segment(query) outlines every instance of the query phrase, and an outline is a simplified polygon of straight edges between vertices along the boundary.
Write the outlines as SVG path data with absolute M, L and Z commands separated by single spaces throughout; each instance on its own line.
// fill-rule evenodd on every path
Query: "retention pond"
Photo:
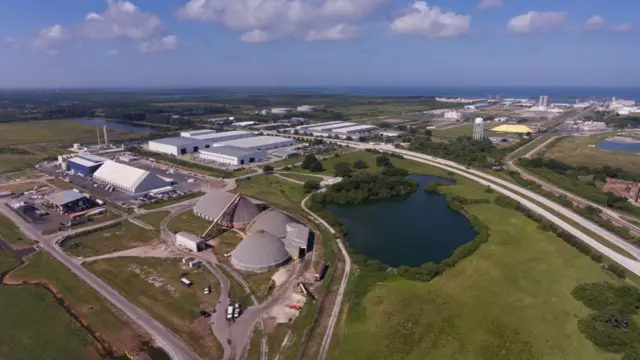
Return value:
M 340 218 L 347 228 L 347 242 L 352 249 L 372 259 L 376 259 L 390 266 L 397 267 L 404 265 L 418 267 L 427 262 L 439 263 L 452 255 L 456 248 L 474 239 L 477 235 L 467 218 L 463 214 L 449 209 L 445 196 L 424 192 L 424 186 L 430 182 L 444 180 L 436 177 L 413 175 L 409 177 L 416 180 L 421 184 L 416 192 L 406 199 L 361 204 L 352 206 L 330 205 L 326 208 Z

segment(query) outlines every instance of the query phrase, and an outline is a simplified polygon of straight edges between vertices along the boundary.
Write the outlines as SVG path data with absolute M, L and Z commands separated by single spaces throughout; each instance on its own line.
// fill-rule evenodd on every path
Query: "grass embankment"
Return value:
M 597 281 L 620 283 L 619 279 L 554 235 L 538 229 L 538 224 L 516 211 L 503 208 L 491 203 L 464 206 L 466 212 L 476 217 L 489 227 L 491 237 L 475 253 L 438 277 L 426 283 L 397 279 L 366 286 L 369 274 L 365 273 L 351 279 L 348 287 L 346 309 L 348 315 L 344 324 L 339 326 L 336 341 L 331 349 L 331 359 L 424 359 L 424 353 L 435 359 L 525 359 L 619 359 L 594 347 L 579 331 L 577 321 L 590 311 L 569 295 L 576 284 Z M 473 199 L 492 198 L 495 194 L 485 192 L 483 186 L 461 179 L 456 185 L 441 187 L 444 193 Z
M 289 179 L 302 182 L 311 181 L 322 181 L 323 179 L 322 177 L 318 176 L 294 173 L 290 173 L 286 172 L 288 173 L 281 173 L 280 175 Z
M 125 258 L 106 259 L 85 264 L 86 268 L 104 280 L 124 296 L 146 310 L 151 316 L 167 326 L 182 339 L 187 342 L 194 351 L 204 359 L 220 359 L 222 355 L 222 347 L 213 334 L 208 320 L 199 315 L 199 311 L 203 309 L 210 311 L 218 301 L 219 295 L 219 284 L 214 276 L 206 269 L 196 270 L 185 268 L 179 259 Z M 179 281 L 181 272 L 188 272 L 187 278 L 194 284 L 190 287 L 185 287 Z M 207 285 L 211 286 L 212 293 L 204 296 L 203 289 Z
M 64 241 L 64 249 L 71 254 L 78 257 L 88 257 L 101 255 L 130 249 L 150 244 L 154 240 L 159 236 L 158 232 L 145 229 L 128 221 L 123 221 L 107 228 L 91 231 L 85 234 L 70 238 Z
M 30 241 L 12 221 L 8 218 L 0 214 L 0 238 L 6 242 L 14 246 L 27 245 Z M 5 205 L 0 205 L 1 206 Z
M 9 278 L 11 282 L 31 282 L 49 284 L 72 311 L 120 355 L 126 350 L 133 352 L 141 346 L 142 337 L 138 334 L 134 328 L 123 319 L 122 315 L 118 314 L 104 298 L 96 293 L 92 288 L 45 252 L 38 252 L 28 257 L 26 264 L 10 273 Z M 49 322 L 53 323 L 54 319 L 44 316 L 32 323 L 34 327 L 42 326 L 47 327 Z M 28 302 L 37 310 L 42 307 L 32 301 Z M 12 329 L 13 322 L 2 322 Z M 58 359 L 67 359 L 64 351 Z M 53 357 L 30 357 L 25 356 L 21 358 L 51 358 Z M 24 319 L 14 319 L 21 323 L 28 321 Z
M 266 202 L 271 206 L 290 212 L 301 212 L 299 205 L 302 200 L 306 196 L 301 185 L 277 177 L 272 175 L 258 175 L 238 181 L 238 185 L 237 192 L 243 195 L 258 199 Z
M 160 226 L 162 222 L 170 213 L 169 211 L 158 211 L 160 212 L 155 212 L 138 216 L 136 219 L 142 222 L 151 226 L 155 229 L 159 231 L 160 230 Z
M 153 203 L 147 204 L 139 207 L 143 209 L 150 210 L 157 209 L 176 204 L 195 198 L 202 196 L 205 193 L 201 192 L 193 192 L 195 193 L 186 194 L 182 196 L 164 201 Z
M 203 219 L 195 215 L 192 210 L 188 210 L 181 213 L 177 216 L 173 218 L 168 222 L 167 226 L 171 232 L 177 233 L 184 231 L 192 233 L 198 236 L 202 234 L 208 229 L 212 222 Z
M 590 167 L 598 167 L 606 165 L 613 167 L 618 167 L 631 172 L 640 172 L 640 158 L 634 153 L 616 151 L 602 150 L 595 147 L 601 141 L 614 135 L 613 133 L 608 133 L 591 136 L 574 136 L 566 137 L 556 142 L 544 152 L 544 157 L 556 159 L 572 165 L 582 165 Z M 542 152 L 537 155 L 542 156 Z

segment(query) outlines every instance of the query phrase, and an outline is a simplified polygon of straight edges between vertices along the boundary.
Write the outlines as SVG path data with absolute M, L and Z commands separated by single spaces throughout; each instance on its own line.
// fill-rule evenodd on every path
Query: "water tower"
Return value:
M 484 122 L 483 118 L 479 117 L 475 119 L 474 124 L 473 135 L 473 139 L 482 141 L 484 137 L 483 130 L 483 126 Z

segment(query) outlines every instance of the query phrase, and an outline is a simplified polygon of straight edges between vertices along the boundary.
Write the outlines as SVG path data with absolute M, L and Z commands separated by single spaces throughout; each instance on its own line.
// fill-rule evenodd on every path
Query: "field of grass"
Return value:
M 192 210 L 188 210 L 183 212 L 169 221 L 167 225 L 169 229 L 175 233 L 184 231 L 193 233 L 199 236 L 206 231 L 211 224 L 212 223 L 199 217 L 194 214 Z
M 191 193 L 180 197 L 169 199 L 170 200 L 144 205 L 140 207 L 144 209 L 149 210 L 157 209 L 176 204 L 201 196 L 205 193 L 201 192 L 194 192 L 196 193 Z
M 423 359 L 425 354 L 434 359 L 526 360 L 533 359 L 620 359 L 595 348 L 579 331 L 577 320 L 590 312 L 569 294 L 577 284 L 600 281 L 620 282 L 597 264 L 552 234 L 538 229 L 537 224 L 516 211 L 501 208 L 493 204 L 466 205 L 465 210 L 490 226 L 490 239 L 477 252 L 440 276 L 427 283 L 397 280 L 376 284 L 364 297 L 361 307 L 349 308 L 355 294 L 350 292 L 356 280 L 352 279 L 348 290 L 346 322 L 340 326 L 336 343 L 331 347 L 330 359 L 404 360 Z M 471 198 L 484 198 L 496 196 L 485 192 L 481 185 L 460 180 L 457 185 L 442 187 L 443 192 Z
M 465 123 L 458 126 L 447 127 L 439 129 L 433 130 L 433 136 L 443 139 L 454 139 L 460 136 L 467 136 L 471 137 L 473 134 L 473 129 L 474 125 L 471 123 Z M 494 124 L 485 124 L 484 129 L 486 131 L 498 125 Z
M 121 354 L 126 350 L 132 351 L 140 346 L 141 336 L 118 314 L 112 309 L 110 304 L 101 296 L 96 293 L 92 288 L 47 253 L 43 252 L 38 252 L 28 257 L 26 264 L 10 273 L 9 279 L 13 282 L 45 282 L 51 285 L 76 315 L 86 322 L 93 331 L 100 334 L 106 342 L 116 349 L 116 352 Z
M 272 175 L 258 175 L 238 181 L 238 186 L 237 191 L 241 194 L 267 202 L 272 206 L 287 211 L 299 211 L 299 204 L 306 195 L 301 185 L 277 177 Z
M 239 243 L 242 239 L 240 235 L 233 231 L 227 231 L 222 234 L 215 237 L 215 244 L 213 250 L 216 255 L 220 258 L 224 258 L 224 255 L 230 253 Z
M 70 120 L 51 120 L 49 121 L 38 121 L 24 122 L 6 123 L 0 124 L 0 146 L 18 145 L 34 143 L 55 142 L 70 142 L 85 140 L 93 142 L 96 137 L 96 130 L 95 126 L 78 123 Z
M 41 183 L 33 182 L 29 182 L 25 183 L 20 183 L 3 186 L 0 187 L 0 191 L 10 191 L 16 194 L 31 190 L 40 185 L 41 185 Z
M 0 214 L 0 238 L 6 242 L 12 245 L 18 246 L 23 245 L 27 245 L 30 241 L 10 219 Z
M 158 237 L 158 232 L 148 230 L 143 228 L 128 221 L 124 221 L 114 226 L 110 227 L 69 239 L 64 242 L 64 249 L 71 254 L 78 257 L 88 257 L 101 255 L 147 245 Z
M 544 153 L 544 157 L 556 159 L 572 165 L 582 165 L 592 167 L 597 167 L 605 165 L 622 168 L 629 171 L 636 172 L 640 172 L 640 158 L 637 154 L 624 152 L 601 150 L 594 147 L 601 141 L 613 135 L 611 133 L 591 136 L 580 136 L 566 137 L 556 142 L 555 145 L 548 149 Z
M 2 316 L 2 326 L 0 326 L 0 359 L 15 359 L 94 359 L 99 360 L 96 343 L 84 329 L 57 304 L 55 300 L 45 289 L 34 286 L 14 287 L 0 287 L 0 308 L 4 309 Z
M 162 222 L 170 213 L 169 211 L 158 211 L 160 212 L 155 212 L 138 216 L 136 219 L 141 221 L 153 227 L 157 230 L 160 231 L 160 226 Z
M 324 179 L 321 177 L 310 175 L 294 173 L 282 173 L 280 175 L 290 179 L 302 182 L 311 181 L 309 180 L 317 181 L 321 181 Z
M 10 252 L 0 247 L 0 274 L 3 274 L 14 268 L 20 264 L 19 260 Z
M 84 266 L 108 283 L 123 295 L 144 309 L 153 317 L 168 327 L 189 345 L 202 359 L 220 359 L 222 355 L 221 345 L 213 334 L 208 320 L 202 317 L 199 312 L 202 308 L 210 312 L 219 299 L 219 285 L 216 278 L 206 270 L 194 270 L 184 268 L 179 259 L 123 258 L 114 258 L 88 263 Z M 195 285 L 189 287 L 183 286 L 179 281 L 181 272 L 190 272 L 186 277 Z M 204 296 L 203 289 L 207 285 L 211 286 L 212 293 Z

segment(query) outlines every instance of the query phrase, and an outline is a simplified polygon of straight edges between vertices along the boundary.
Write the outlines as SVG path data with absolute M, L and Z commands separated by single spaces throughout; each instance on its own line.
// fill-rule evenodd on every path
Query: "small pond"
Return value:
M 362 204 L 351 206 L 330 205 L 326 208 L 340 218 L 347 228 L 347 240 L 350 247 L 360 253 L 394 267 L 405 265 L 416 267 L 428 262 L 439 263 L 452 255 L 456 248 L 476 238 L 476 233 L 468 220 L 463 214 L 453 211 L 448 207 L 446 199 L 443 195 L 426 193 L 423 187 L 430 182 L 444 180 L 438 177 L 413 175 L 409 177 L 420 182 L 420 186 L 416 192 L 406 199 Z
M 640 142 L 621 142 L 608 140 L 604 140 L 597 144 L 597 148 L 603 150 L 618 151 L 623 152 L 640 153 Z
M 145 125 L 141 125 L 129 123 L 113 121 L 109 121 L 102 119 L 88 118 L 83 119 L 79 119 L 73 120 L 75 122 L 88 125 L 106 126 L 111 129 L 127 131 L 137 133 L 149 133 L 153 131 L 155 127 Z

